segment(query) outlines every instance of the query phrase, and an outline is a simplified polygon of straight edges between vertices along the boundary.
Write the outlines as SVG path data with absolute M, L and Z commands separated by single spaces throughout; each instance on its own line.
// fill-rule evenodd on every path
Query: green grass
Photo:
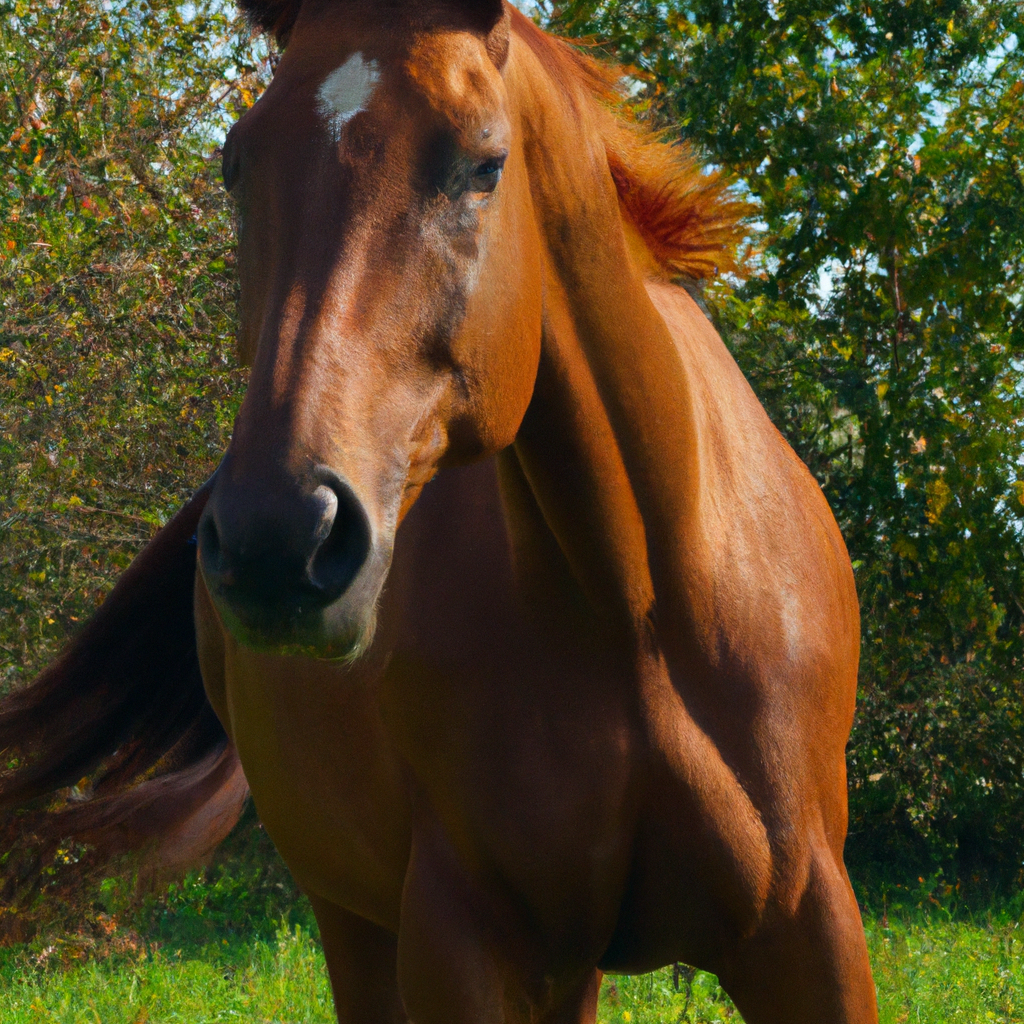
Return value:
M 215 943 L 180 951 L 161 947 L 113 953 L 102 960 L 50 967 L 45 964 L 47 946 L 42 951 L 12 950 L 0 966 L 0 1020 L 7 1024 L 56 1022 L 67 1024 L 135 1024 L 163 1022 L 216 1022 L 303 1021 L 333 1024 L 334 1018 L 321 950 L 302 926 L 283 928 L 275 941 L 258 940 L 248 945 Z
M 37 936 L 31 941 L 0 948 L 0 1024 L 218 1024 L 231 1021 L 258 1024 L 334 1024 L 329 989 L 312 913 L 251 814 L 226 846 L 217 865 L 139 901 L 127 882 L 108 879 L 76 907 L 67 903 L 58 915 L 56 899 L 36 909 Z M 882 884 L 860 895 L 868 906 L 865 921 L 883 1024 L 1024 1024 L 1024 895 L 964 899 L 956 889 L 923 880 L 912 888 Z M 703 1024 L 741 1020 L 711 974 L 668 969 L 648 976 L 606 978 L 599 1017 L 601 1024 Z
M 885 925 L 877 918 L 867 917 L 866 924 L 882 1024 L 983 1024 L 990 1021 L 1005 1024 L 1024 1022 L 1024 952 L 1019 921 L 1002 914 L 1001 919 L 982 922 L 949 920 L 940 911 L 889 914 Z M 726 1001 L 713 976 L 697 972 L 688 1006 L 685 980 L 676 993 L 671 969 L 653 975 L 606 980 L 601 1016 L 602 1024 L 677 1024 L 685 1019 L 698 1024 L 741 1019 Z
M 334 1021 L 321 951 L 310 931 L 302 925 L 283 924 L 275 936 L 246 942 L 235 938 L 177 947 L 163 943 L 143 943 L 132 932 L 89 947 L 88 940 L 35 943 L 0 951 L 0 1023 L 5 1024 L 141 1024 L 145 1022 L 304 1022 L 330 1024 Z M 868 919 L 868 933 L 880 998 L 881 1020 L 887 1024 L 926 1022 L 1024 1022 L 1024 967 L 1018 922 L 1007 918 L 986 922 L 944 920 L 938 912 L 888 916 L 887 927 L 876 919 Z M 600 1016 L 602 1024 L 698 1024 L 741 1019 L 726 1002 L 713 976 L 697 972 L 689 987 L 684 972 L 677 992 L 671 968 L 649 976 L 606 979 Z

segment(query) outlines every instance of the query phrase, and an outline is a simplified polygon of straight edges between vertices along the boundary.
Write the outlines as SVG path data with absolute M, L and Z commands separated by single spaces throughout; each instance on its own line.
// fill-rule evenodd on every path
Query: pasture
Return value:
M 74 935 L 48 932 L 33 942 L 0 949 L 0 1024 L 137 1024 L 175 1021 L 196 1024 L 235 1021 L 329 1024 L 334 1020 L 322 954 L 309 906 L 285 882 L 247 879 L 222 870 L 210 885 L 194 874 L 132 912 L 111 915 L 100 911 Z M 883 1023 L 1024 1022 L 1024 978 L 1019 901 L 997 903 L 980 912 L 964 913 L 950 896 L 936 898 L 925 889 L 894 891 L 886 910 L 871 909 L 865 916 Z M 651 975 L 604 979 L 599 1024 L 708 1024 L 739 1019 L 711 974 L 666 969 Z
M 0 1024 L 217 1024 L 234 1021 L 274 1024 L 334 1024 L 326 971 L 314 916 L 250 808 L 209 868 L 136 899 L 124 877 L 106 879 L 85 896 L 37 904 L 37 934 L 29 941 L 0 947 Z M 883 1024 L 945 1024 L 954 1022 L 1022 1024 L 1024 1015 L 1024 898 L 986 894 L 967 899 L 937 878 L 906 885 L 876 881 L 859 889 Z M 604 979 L 598 1024 L 709 1024 L 741 1020 L 711 974 L 667 968 L 654 974 Z

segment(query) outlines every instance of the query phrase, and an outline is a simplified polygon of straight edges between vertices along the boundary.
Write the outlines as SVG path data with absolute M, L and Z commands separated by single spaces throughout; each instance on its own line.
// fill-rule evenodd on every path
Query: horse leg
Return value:
M 467 885 L 448 850 L 442 854 L 430 844 L 418 841 L 415 835 L 403 893 L 398 950 L 398 969 L 400 994 L 410 1018 L 419 1024 L 527 1024 L 528 1007 L 519 1015 L 509 1005 L 508 992 L 516 986 L 496 943 L 479 916 L 480 901 Z
M 533 989 L 523 981 L 525 974 L 481 938 L 480 933 L 461 928 L 469 920 L 452 913 L 454 906 L 449 904 L 439 911 L 446 924 L 456 926 L 457 934 L 449 933 L 442 927 L 428 939 L 424 934 L 411 950 L 403 933 L 400 973 L 403 997 L 415 1024 L 596 1024 L 602 973 L 596 969 L 586 972 L 579 982 L 557 997 L 556 1005 L 550 1006 L 552 995 L 543 984 Z
M 398 992 L 396 971 L 397 959 L 397 937 L 384 929 L 321 898 L 309 895 L 319 928 L 339 1024 L 408 1024 Z
M 595 1024 L 597 1014 L 599 994 L 603 975 L 601 971 L 595 969 L 583 978 L 576 992 L 562 1001 L 556 1009 L 541 1018 L 541 1024 Z
M 463 868 L 446 836 L 436 822 L 420 822 L 422 828 L 414 827 L 412 849 L 403 892 L 398 962 L 400 992 L 409 1017 L 416 1024 L 594 1024 L 601 976 L 597 970 L 580 971 L 577 981 L 560 985 L 547 975 L 536 959 L 537 939 L 499 895 L 482 887 Z
M 772 922 L 753 936 L 720 974 L 720 981 L 749 1024 L 878 1024 L 876 998 L 859 911 L 844 868 L 828 851 L 813 856 L 806 888 L 789 915 Z

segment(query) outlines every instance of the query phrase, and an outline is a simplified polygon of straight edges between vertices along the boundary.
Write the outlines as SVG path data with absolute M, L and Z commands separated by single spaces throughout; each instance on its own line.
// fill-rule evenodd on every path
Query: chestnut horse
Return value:
M 679 960 L 716 973 L 749 1024 L 875 1022 L 875 998 L 860 917 L 842 860 L 847 817 L 844 753 L 854 707 L 860 629 L 853 577 L 842 539 L 820 489 L 769 421 L 719 337 L 678 279 L 711 274 L 737 231 L 723 185 L 615 113 L 610 74 L 495 0 L 247 0 L 248 15 L 286 45 L 272 84 L 226 139 L 223 174 L 239 210 L 240 352 L 253 368 L 232 440 L 216 476 L 141 555 L 94 621 L 54 667 L 0 708 L 0 743 L 22 747 L 22 764 L 4 783 L 12 804 L 67 783 L 109 756 L 94 799 L 70 810 L 81 831 L 156 829 L 189 845 L 231 827 L 248 780 L 261 819 L 316 911 L 340 1021 L 362 1024 L 593 1024 L 602 972 L 644 972 Z M 128 789 L 154 763 L 170 772 Z

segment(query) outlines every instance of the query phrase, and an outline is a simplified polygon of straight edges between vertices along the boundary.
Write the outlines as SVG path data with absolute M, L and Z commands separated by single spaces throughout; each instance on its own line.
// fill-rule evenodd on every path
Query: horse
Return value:
M 214 476 L 146 548 L 59 662 L 0 706 L 0 745 L 21 751 L 1 790 L 8 805 L 21 805 L 102 765 L 91 799 L 69 807 L 61 827 L 83 835 L 158 836 L 192 853 L 219 840 L 237 817 L 248 785 L 260 817 L 316 913 L 339 1021 L 363 1024 L 594 1024 L 602 974 L 644 972 L 678 961 L 714 972 L 749 1024 L 869 1024 L 878 1018 L 863 928 L 843 860 L 847 813 L 844 753 L 855 705 L 860 617 L 848 554 L 823 493 L 769 419 L 686 283 L 725 267 L 741 226 L 727 183 L 622 114 L 612 71 L 540 29 L 502 0 L 241 0 L 248 17 L 284 47 L 273 81 L 225 139 L 222 173 L 238 209 L 239 354 L 252 370 L 230 444 Z

